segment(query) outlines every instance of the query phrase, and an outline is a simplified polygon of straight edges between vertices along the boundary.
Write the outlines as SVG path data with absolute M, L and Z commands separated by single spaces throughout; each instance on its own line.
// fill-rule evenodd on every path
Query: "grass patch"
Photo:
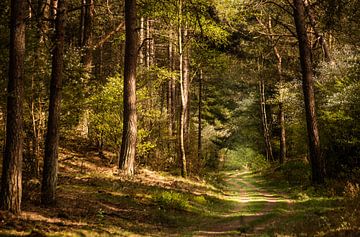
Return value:
M 188 196 L 178 192 L 172 191 L 164 191 L 160 192 L 156 192 L 153 196 L 153 200 L 159 207 L 160 208 L 166 209 L 185 210 L 189 210 L 190 208 L 189 200 Z

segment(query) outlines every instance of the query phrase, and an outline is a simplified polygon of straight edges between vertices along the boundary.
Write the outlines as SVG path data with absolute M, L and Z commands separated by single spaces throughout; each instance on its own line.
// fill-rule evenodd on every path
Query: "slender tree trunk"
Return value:
M 202 159 L 202 88 L 203 76 L 203 72 L 200 68 L 199 82 L 198 97 L 198 161 L 201 161 Z
M 264 140 L 265 142 L 266 154 L 267 160 L 272 161 L 274 160 L 272 148 L 271 141 L 270 131 L 268 123 L 266 108 L 265 88 L 265 83 L 263 79 L 261 77 L 259 84 L 260 101 L 261 115 L 263 131 Z
M 7 96 L 7 108 L 6 131 L 6 139 L 3 160 L 1 183 L 0 207 L 4 210 L 9 211 L 15 214 L 20 214 L 21 210 L 22 186 L 22 171 L 23 149 L 23 110 L 24 84 L 23 79 L 25 47 L 25 26 L 26 0 L 11 0 L 10 34 L 9 65 L 9 76 Z
M 81 38 L 80 47 L 82 48 L 83 52 L 81 59 L 82 65 L 82 73 L 83 85 L 85 97 L 89 97 L 89 86 L 90 80 L 92 76 L 93 62 L 93 27 L 94 5 L 94 0 L 84 0 L 82 8 L 81 17 L 82 22 L 80 38 Z M 89 109 L 85 107 L 80 115 L 79 122 L 76 129 L 82 137 L 87 138 L 89 131 Z
M 178 35 L 179 57 L 179 77 L 181 104 L 181 112 L 179 122 L 179 144 L 181 172 L 182 177 L 187 177 L 187 171 L 186 152 L 185 145 L 186 147 L 185 135 L 187 110 L 187 106 L 186 81 L 184 77 L 184 60 L 183 37 L 183 21 L 182 16 L 183 0 L 179 0 L 178 11 Z
M 189 155 L 190 145 L 190 138 L 189 134 L 190 124 L 190 96 L 189 92 L 190 88 L 190 53 L 189 46 L 188 46 L 183 49 L 183 91 L 184 101 L 183 109 L 185 114 L 184 117 L 184 133 L 185 147 L 186 155 Z M 185 44 L 188 33 L 187 27 L 185 25 L 185 29 L 183 31 L 183 44 Z
M 176 78 L 172 75 L 168 82 L 168 134 L 170 139 L 169 139 L 168 143 L 169 153 L 173 153 L 176 146 L 176 139 L 174 142 L 174 138 L 176 134 L 176 110 L 177 103 L 178 101 L 176 95 Z M 175 48 L 173 42 L 172 43 L 173 38 L 173 34 L 171 31 L 169 34 L 168 56 L 169 60 L 169 70 L 174 73 L 175 67 L 175 63 L 174 54 Z
M 324 183 L 325 171 L 325 163 L 323 158 L 321 154 L 320 142 L 317 122 L 315 102 L 314 83 L 313 73 L 312 69 L 311 52 L 309 44 L 308 39 L 305 22 L 305 14 L 304 4 L 303 0 L 294 0 L 293 2 L 295 7 L 294 10 L 294 16 L 299 44 L 299 50 L 303 81 L 303 91 L 304 95 L 306 116 L 309 148 L 312 171 L 312 182 L 315 184 L 320 184 Z
M 30 105 L 30 109 L 32 124 L 31 136 L 32 142 L 31 152 L 30 156 L 31 162 L 31 168 L 32 176 L 38 178 L 39 176 L 39 165 L 40 145 L 40 134 L 39 121 L 37 118 L 37 114 L 35 110 L 36 103 L 35 102 L 35 98 L 34 94 L 36 89 L 35 86 L 35 79 L 33 74 L 31 77 L 31 90 Z M 35 67 L 35 65 L 32 66 Z
M 153 33 L 154 29 L 153 28 L 153 20 L 148 19 L 149 31 L 149 37 L 150 35 L 148 42 L 149 42 L 149 46 L 150 66 L 155 65 L 155 41 Z
M 279 105 L 279 113 L 280 131 L 281 129 L 280 136 L 280 161 L 281 165 L 286 159 L 286 153 L 287 149 L 286 144 L 286 135 L 285 120 L 285 116 L 283 102 L 280 102 Z
M 171 82 L 170 88 L 171 104 L 171 118 L 172 134 L 173 137 L 176 132 L 177 132 L 176 125 L 176 118 L 177 108 L 176 110 L 178 103 L 177 88 L 176 77 L 172 76 L 170 80 Z M 176 48 L 172 46 L 171 55 L 170 67 L 172 72 L 174 72 L 176 64 L 174 56 L 175 49 Z M 170 38 L 171 41 L 172 39 L 173 33 L 171 33 Z
M 79 40 L 78 44 L 81 49 L 83 47 L 84 37 L 85 20 L 86 4 L 86 0 L 81 0 L 81 4 L 80 19 L 79 36 Z
M 278 115 L 278 119 L 280 126 L 280 157 L 279 161 L 281 165 L 285 160 L 286 158 L 286 135 L 285 120 L 284 105 L 283 107 L 284 102 L 283 83 L 284 83 L 283 79 L 282 64 L 282 58 L 276 44 L 276 41 L 272 35 L 273 35 L 272 24 L 272 20 L 270 16 L 269 15 L 268 27 L 267 25 L 270 40 L 273 45 L 273 50 L 278 62 L 277 63 L 277 70 L 279 86 L 279 103 L 278 107 L 279 111 Z
M 125 18 L 126 34 L 125 57 L 124 80 L 124 117 L 123 128 L 122 143 L 120 152 L 119 167 L 126 175 L 134 175 L 134 167 L 136 152 L 137 130 L 136 96 L 136 75 L 137 53 L 137 40 L 136 17 L 136 0 L 125 0 Z
M 143 45 L 145 39 L 144 28 L 145 24 L 143 23 L 145 22 L 144 17 L 141 17 L 140 22 L 140 39 L 139 39 L 141 47 Z M 144 63 L 144 58 L 143 47 L 140 48 L 139 53 L 139 64 L 142 66 Z
M 52 65 L 52 70 L 50 86 L 50 93 L 49 110 L 47 130 L 45 145 L 45 150 L 42 185 L 41 190 L 41 202 L 45 205 L 53 205 L 56 201 L 56 191 L 58 171 L 58 154 L 59 132 L 60 111 L 61 103 L 61 97 L 63 73 L 64 55 L 65 26 L 66 22 L 66 9 L 65 0 L 57 0 L 57 12 L 55 26 L 55 46 L 53 50 Z
M 31 76 L 31 82 L 30 113 L 32 121 L 32 129 L 30 133 L 31 134 L 32 144 L 30 155 L 31 161 L 31 169 L 33 177 L 39 177 L 40 173 L 40 160 L 41 146 L 43 138 L 44 124 L 43 125 L 44 117 L 42 113 L 43 109 L 42 99 L 43 93 L 43 81 L 40 75 L 34 72 Z M 37 3 L 36 13 L 37 19 L 37 30 L 36 34 L 37 38 L 37 46 L 35 50 L 35 59 L 32 66 L 33 68 L 40 67 L 40 71 L 44 69 L 42 64 L 43 57 L 42 53 L 44 52 L 45 44 L 45 36 L 48 31 L 48 23 L 43 20 L 45 18 L 49 18 L 50 13 L 49 0 L 38 0 Z
M 86 3 L 84 19 L 84 26 L 83 41 L 82 46 L 85 47 L 84 56 L 83 54 L 82 60 L 85 71 L 88 75 L 88 77 L 90 77 L 92 69 L 93 53 L 93 26 L 94 6 L 94 1 L 92 0 L 86 0 L 85 3 Z
M 286 159 L 286 132 L 285 123 L 284 102 L 283 82 L 282 63 L 282 58 L 276 46 L 275 45 L 274 50 L 274 51 L 278 61 L 277 68 L 278 75 L 279 79 L 279 106 L 278 104 L 279 111 L 279 115 L 280 133 L 280 159 L 279 161 L 282 165 Z
M 173 107 L 173 102 L 174 98 L 173 97 L 173 93 L 172 88 L 173 90 L 173 85 L 174 81 L 172 76 L 168 82 L 168 89 L 167 98 L 168 105 L 167 103 L 168 119 L 168 133 L 169 137 L 172 137 L 173 135 L 173 123 L 174 117 L 173 110 L 172 105 Z M 171 71 L 173 71 L 173 45 L 171 41 L 172 39 L 171 35 L 170 33 L 168 49 L 169 69 Z
M 147 19 L 146 24 L 146 66 L 149 70 L 151 63 L 151 41 L 150 43 L 151 33 L 150 24 L 151 24 L 149 19 Z
M 274 50 L 276 57 L 278 61 L 277 66 L 277 71 L 279 79 L 279 115 L 278 119 L 280 126 L 280 159 L 279 161 L 281 165 L 286 159 L 286 135 L 285 122 L 284 101 L 284 87 L 283 89 L 284 80 L 282 70 L 282 59 L 280 54 L 276 46 L 274 46 Z

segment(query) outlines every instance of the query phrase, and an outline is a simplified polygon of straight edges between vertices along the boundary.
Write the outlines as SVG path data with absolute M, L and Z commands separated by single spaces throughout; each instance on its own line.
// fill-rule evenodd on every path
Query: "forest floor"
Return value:
M 289 186 L 285 186 L 274 177 L 273 171 L 265 173 L 254 172 L 242 166 L 228 166 L 205 181 L 198 179 L 184 179 L 162 172 L 156 172 L 144 168 L 139 170 L 135 177 L 130 179 L 117 174 L 115 165 L 110 164 L 108 159 L 98 157 L 95 151 L 82 153 L 75 147 L 61 148 L 58 199 L 56 206 L 49 208 L 42 207 L 39 203 L 40 183 L 36 180 L 26 181 L 25 187 L 22 216 L 16 218 L 0 211 L 0 236 L 31 236 L 35 237 L 52 236 L 179 236 L 360 236 L 359 224 L 355 226 L 351 220 L 359 216 L 359 206 L 349 206 L 341 197 L 310 196 L 300 190 L 295 191 Z M 354 208 L 349 213 L 348 208 Z

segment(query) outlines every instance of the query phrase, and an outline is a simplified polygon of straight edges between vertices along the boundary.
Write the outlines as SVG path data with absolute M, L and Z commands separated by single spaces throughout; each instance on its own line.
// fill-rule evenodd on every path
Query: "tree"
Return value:
M 136 100 L 136 77 L 137 55 L 138 48 L 137 42 L 136 15 L 136 0 L 125 0 L 125 27 L 126 31 L 125 54 L 124 77 L 124 116 L 122 140 L 119 163 L 119 167 L 126 175 L 134 175 L 134 165 L 136 153 L 137 131 L 137 123 Z
M 268 119 L 267 117 L 268 113 L 266 109 L 266 105 L 265 88 L 265 80 L 262 78 L 260 78 L 259 83 L 259 88 L 260 102 L 261 114 L 260 112 L 262 123 L 263 133 L 265 145 L 266 155 L 267 160 L 270 161 L 274 161 L 273 151 L 271 141 L 271 128 L 270 130 L 269 125 Z
M 20 214 L 21 210 L 22 186 L 22 171 L 23 149 L 23 101 L 24 81 L 23 83 L 24 71 L 25 41 L 25 24 L 26 0 L 11 0 L 10 34 L 9 65 L 9 76 L 7 98 L 6 140 L 3 162 L 1 182 L 1 190 L 0 205 L 2 209 L 9 211 L 15 214 Z
M 282 62 L 282 57 L 276 44 L 275 40 L 273 36 L 272 24 L 272 20 L 269 16 L 268 26 L 269 38 L 273 46 L 273 50 L 277 60 L 277 70 L 279 85 L 279 94 L 278 117 L 280 128 L 280 157 L 279 162 L 283 164 L 286 159 L 286 132 L 285 123 L 284 102 L 284 91 L 283 93 L 284 87 L 283 69 Z
M 324 160 L 321 154 L 319 134 L 316 113 L 315 101 L 313 68 L 311 57 L 311 51 L 308 38 L 306 29 L 305 14 L 305 8 L 303 0 L 294 0 L 294 17 L 296 28 L 299 45 L 299 48 L 301 67 L 303 82 L 303 89 L 305 104 L 306 119 L 307 125 L 308 140 L 309 152 L 312 170 L 312 182 L 315 184 L 319 184 L 324 183 L 325 171 L 325 167 Z
M 54 46 L 52 60 L 52 69 L 50 85 L 50 92 L 49 111 L 46 137 L 45 144 L 45 151 L 41 192 L 41 203 L 47 205 L 53 205 L 56 201 L 56 191 L 58 171 L 58 154 L 59 132 L 60 109 L 61 105 L 62 82 L 63 78 L 64 56 L 65 25 L 66 23 L 66 5 L 65 0 L 58 0 L 55 22 L 55 31 Z
M 198 80 L 198 120 L 198 150 L 197 148 L 198 155 L 198 159 L 199 161 L 202 160 L 202 113 L 203 107 L 202 109 L 203 97 L 202 93 L 203 87 L 203 72 L 201 68 L 200 70 Z
M 93 60 L 93 34 L 94 8 L 94 4 L 93 0 L 84 0 L 82 3 L 80 22 L 80 28 L 79 45 L 83 50 L 81 61 L 83 68 L 82 75 L 83 93 L 85 96 L 85 98 L 89 97 L 89 91 L 90 79 L 92 78 Z M 81 109 L 83 109 L 82 113 L 79 118 L 79 123 L 77 129 L 80 133 L 80 135 L 86 138 L 88 137 L 89 129 L 89 111 L 86 107 Z
M 181 104 L 181 111 L 179 123 L 179 148 L 180 152 L 179 153 L 180 157 L 181 169 L 181 175 L 186 178 L 187 174 L 186 153 L 186 133 L 187 129 L 186 128 L 187 124 L 188 112 L 188 103 L 189 83 L 189 79 L 188 75 L 189 71 L 188 64 L 188 50 L 184 50 L 184 38 L 187 31 L 183 32 L 184 31 L 183 24 L 183 0 L 179 0 L 178 13 L 178 30 L 179 64 L 179 76 Z

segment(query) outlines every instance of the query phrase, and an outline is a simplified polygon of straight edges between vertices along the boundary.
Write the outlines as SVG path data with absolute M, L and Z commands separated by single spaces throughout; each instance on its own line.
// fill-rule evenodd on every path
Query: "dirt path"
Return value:
M 226 182 L 225 197 L 235 203 L 234 207 L 230 212 L 222 213 L 223 220 L 201 229 L 195 232 L 194 235 L 199 237 L 204 236 L 258 236 L 266 232 L 267 228 L 272 225 L 274 219 L 278 208 L 287 208 L 292 201 L 284 195 L 278 194 L 276 190 L 269 189 L 265 190 L 258 185 L 257 184 L 263 181 L 248 170 L 240 171 L 233 171 L 225 173 L 225 184 Z

